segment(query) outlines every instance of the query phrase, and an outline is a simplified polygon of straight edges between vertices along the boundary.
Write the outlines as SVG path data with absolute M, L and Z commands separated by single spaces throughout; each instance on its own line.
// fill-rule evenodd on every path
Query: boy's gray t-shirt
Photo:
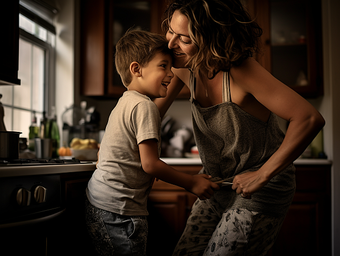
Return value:
M 133 216 L 140 215 L 148 215 L 147 206 L 147 199 L 154 180 L 152 176 L 143 171 L 140 159 L 138 144 L 144 140 L 153 139 L 157 139 L 160 155 L 160 128 L 161 120 L 159 111 L 156 105 L 152 102 L 150 98 L 135 91 L 126 91 L 120 99 L 110 115 L 100 147 L 98 165 L 88 184 L 87 192 L 87 196 L 91 204 L 101 209 L 123 215 Z

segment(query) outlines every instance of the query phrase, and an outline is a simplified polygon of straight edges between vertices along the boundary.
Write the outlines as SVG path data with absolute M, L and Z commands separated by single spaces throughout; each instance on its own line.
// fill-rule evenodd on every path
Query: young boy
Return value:
M 117 70 L 127 90 L 119 100 L 116 106 L 111 112 L 101 144 L 97 168 L 88 184 L 87 190 L 86 217 L 87 225 L 97 251 L 101 255 L 146 255 L 146 247 L 148 227 L 146 216 L 148 215 L 147 206 L 147 200 L 155 177 L 182 187 L 195 194 L 201 199 L 209 198 L 219 186 L 209 180 L 209 175 L 189 175 L 175 170 L 160 160 L 160 112 L 152 100 L 161 97 L 165 97 L 167 93 L 167 87 L 173 77 L 171 69 L 172 59 L 165 37 L 160 35 L 144 31 L 129 31 L 117 42 L 115 61 Z

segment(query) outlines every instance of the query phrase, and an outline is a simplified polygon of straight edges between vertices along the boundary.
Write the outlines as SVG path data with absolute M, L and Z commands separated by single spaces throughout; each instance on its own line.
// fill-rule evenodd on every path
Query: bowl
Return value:
M 71 147 L 72 157 L 73 157 L 79 160 L 84 161 L 97 161 L 97 157 L 98 149 L 72 149 Z

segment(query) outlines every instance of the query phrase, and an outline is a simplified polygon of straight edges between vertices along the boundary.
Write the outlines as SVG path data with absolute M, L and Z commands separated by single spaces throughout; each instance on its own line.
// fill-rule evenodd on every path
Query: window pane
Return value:
M 7 131 L 11 131 L 12 129 L 12 108 L 4 107 L 4 123 Z
M 13 87 L 14 86 L 0 86 L 0 94 L 2 94 L 1 103 L 9 105 L 13 104 L 12 103 L 12 99 L 13 91 L 12 93 Z
M 25 111 L 14 109 L 13 112 L 13 116 L 15 117 L 13 120 L 13 131 L 18 131 L 23 133 L 19 136 L 22 137 L 28 138 L 29 128 L 31 121 L 31 113 L 27 111 Z
M 2 98 L 0 100 L 1 103 L 4 104 L 8 105 L 12 105 L 13 86 L 0 86 L 0 94 L 2 94 Z M 6 129 L 10 131 L 11 129 L 12 131 L 12 108 L 10 108 L 3 106 L 4 108 L 4 121 Z
M 30 98 L 31 93 L 32 73 L 31 74 L 32 64 L 31 58 L 32 54 L 32 44 L 21 39 L 19 41 L 19 67 L 18 76 L 21 80 L 21 86 L 14 86 L 14 103 L 13 101 L 14 106 L 23 108 L 30 109 L 31 105 L 31 96 Z
M 28 42 L 20 39 L 19 44 L 19 70 L 18 75 L 21 80 L 21 86 L 14 87 L 15 98 L 14 99 L 14 106 L 29 109 L 31 109 L 42 112 L 43 111 L 44 79 L 44 50 L 39 47 L 35 46 Z
M 35 23 L 24 16 L 20 14 L 19 15 L 19 27 L 32 34 L 34 34 L 34 31 Z
M 37 34 L 36 36 L 42 40 L 46 42 L 47 40 L 47 30 L 42 27 L 41 27 L 37 25 L 37 30 L 36 28 Z
M 54 34 L 52 33 L 47 31 L 46 29 L 27 18 L 21 14 L 19 14 L 19 27 L 29 33 L 46 42 L 51 43 L 51 41 L 49 37 L 52 37 L 49 35 L 48 37 L 48 34 Z
M 45 66 L 44 59 L 44 50 L 36 46 L 33 46 L 33 56 L 32 77 L 32 109 L 42 112 L 43 110 L 44 88 L 44 70 Z

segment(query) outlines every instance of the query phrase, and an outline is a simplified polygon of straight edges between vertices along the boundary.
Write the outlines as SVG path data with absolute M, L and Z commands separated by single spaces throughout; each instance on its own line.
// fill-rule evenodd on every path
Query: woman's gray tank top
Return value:
M 229 74 L 225 71 L 223 75 L 222 96 L 222 103 L 217 105 L 205 108 L 201 107 L 198 102 L 194 99 L 196 83 L 193 73 L 190 78 L 191 104 L 193 127 L 195 139 L 203 166 L 201 173 L 205 173 L 214 177 L 218 177 L 224 179 L 245 172 L 258 170 L 271 156 L 279 147 L 283 141 L 284 135 L 279 126 L 276 117 L 272 112 L 267 122 L 263 122 L 245 111 L 231 101 Z M 268 215 L 281 216 L 286 213 L 294 195 L 295 191 L 295 167 L 291 163 L 287 168 L 271 179 L 269 183 L 260 190 L 253 194 L 251 200 L 245 199 L 238 195 L 229 187 L 223 187 L 218 191 L 216 191 L 212 200 L 217 200 L 221 207 L 226 208 L 246 208 L 253 211 L 262 212 Z

